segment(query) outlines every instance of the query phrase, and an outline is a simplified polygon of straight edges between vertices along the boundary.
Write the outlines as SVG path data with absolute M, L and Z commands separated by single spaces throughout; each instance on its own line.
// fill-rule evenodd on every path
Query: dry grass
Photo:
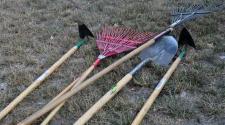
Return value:
M 78 18 L 85 21 L 94 33 L 104 24 L 115 25 L 113 24 L 124 25 L 142 31 L 160 32 L 168 25 L 169 19 L 169 10 L 178 5 L 183 6 L 178 1 L 166 2 L 162 0 L 142 0 L 140 1 L 132 0 L 48 0 L 1 0 L 0 5 L 0 93 L 0 109 L 2 109 L 32 82 L 37 77 L 71 47 L 74 45 L 77 37 L 77 26 L 73 19 Z M 225 84 L 225 61 L 219 58 L 220 55 L 225 55 L 225 16 L 223 12 L 225 11 L 202 18 L 199 20 L 186 25 L 192 33 L 197 45 L 197 50 L 189 53 L 187 60 L 182 63 L 164 89 L 152 108 L 147 115 L 143 123 L 145 125 L 191 125 L 221 125 L 225 124 Z M 149 65 L 141 71 L 129 85 L 122 91 L 87 123 L 91 125 L 125 125 L 130 123 L 142 105 L 145 100 L 153 90 L 157 82 L 163 75 L 167 69 L 162 67 Z M 98 54 L 94 41 L 93 39 L 88 45 L 84 47 L 72 57 L 55 73 L 13 110 L 0 124 L 5 125 L 12 125 L 23 119 L 44 105 L 85 69 L 89 66 Z M 135 58 L 118 68 L 72 98 L 56 116 L 51 123 L 53 125 L 66 125 L 71 124 L 78 118 L 121 78 L 137 64 L 139 60 Z M 97 72 L 113 62 L 123 55 L 105 60 L 99 68 Z

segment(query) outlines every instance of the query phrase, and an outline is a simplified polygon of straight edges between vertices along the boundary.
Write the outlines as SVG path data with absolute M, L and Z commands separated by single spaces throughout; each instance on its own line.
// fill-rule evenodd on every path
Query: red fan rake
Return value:
M 103 58 L 118 54 L 126 51 L 130 51 L 134 49 L 139 45 L 142 44 L 148 40 L 153 37 L 153 33 L 147 32 L 141 33 L 129 28 L 112 27 L 106 26 L 102 28 L 102 30 L 98 33 L 97 34 L 97 40 L 96 40 L 98 48 L 100 51 L 100 58 Z

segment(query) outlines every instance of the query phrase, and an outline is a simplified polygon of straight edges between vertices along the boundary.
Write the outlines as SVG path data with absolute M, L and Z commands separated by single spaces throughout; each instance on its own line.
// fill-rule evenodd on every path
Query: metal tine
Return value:
M 213 12 L 224 9 L 225 7 L 224 2 L 222 1 L 218 2 L 216 2 L 212 4 L 210 4 L 206 2 L 203 3 L 205 4 L 199 5 L 201 4 L 196 4 L 189 7 L 190 8 L 184 8 L 186 7 L 179 8 L 172 13 L 172 16 L 177 16 L 182 14 L 183 15 L 188 15 L 194 12 L 197 14 L 202 14 L 206 13 Z
M 221 1 L 216 2 L 213 4 L 207 4 L 206 2 L 206 5 L 209 5 L 205 7 L 207 11 L 208 10 L 213 11 L 213 12 L 225 9 L 225 2 L 223 0 Z
M 183 8 L 178 8 L 177 11 L 173 12 L 172 15 L 173 16 L 180 16 L 180 15 L 184 16 L 192 14 L 193 12 L 198 13 L 202 12 L 200 13 L 209 12 L 204 10 L 204 6 L 202 5 L 195 5 L 197 4 L 193 5 L 192 6 L 188 8 L 182 7 Z
M 223 3 L 219 2 L 218 3 L 208 4 L 206 2 L 203 4 L 195 4 L 191 6 L 189 4 L 189 7 L 184 7 L 178 8 L 173 11 L 172 11 L 171 15 L 172 17 L 171 22 L 173 23 L 180 20 L 180 21 L 183 20 L 181 21 L 191 20 L 197 17 L 205 15 L 209 13 L 217 11 L 223 9 L 224 7 Z

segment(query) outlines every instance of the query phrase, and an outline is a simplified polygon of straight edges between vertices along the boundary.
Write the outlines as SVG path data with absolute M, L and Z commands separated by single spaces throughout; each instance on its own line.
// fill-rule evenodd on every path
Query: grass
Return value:
M 84 21 L 91 29 L 95 34 L 103 24 L 131 27 L 140 31 L 146 31 L 159 32 L 169 25 L 169 13 L 175 6 L 182 6 L 187 3 L 196 3 L 201 0 L 184 1 L 142 0 L 143 1 L 129 0 L 100 0 L 96 1 L 84 0 L 40 0 L 23 0 L 17 1 L 9 0 L 0 2 L 0 74 L 0 110 L 2 109 L 30 84 L 36 78 L 49 67 L 62 55 L 70 48 L 74 45 L 78 36 L 77 25 L 74 21 L 77 18 Z M 198 125 L 202 124 L 207 125 L 220 125 L 225 124 L 225 108 L 224 104 L 225 92 L 224 80 L 225 68 L 225 61 L 220 59 L 219 55 L 225 55 L 225 42 L 224 44 L 225 33 L 224 29 L 225 24 L 224 20 L 225 16 L 223 11 L 200 19 L 184 25 L 191 31 L 198 49 L 191 51 L 176 71 L 163 90 L 144 120 L 142 125 L 184 125 Z M 131 82 L 112 100 L 87 123 L 90 125 L 125 125 L 130 124 L 137 113 L 160 79 L 168 68 L 149 64 L 139 72 Z M 0 123 L 2 125 L 13 125 L 20 121 L 39 109 L 49 101 L 85 69 L 91 64 L 98 54 L 94 40 L 91 40 L 89 44 L 85 46 L 75 54 L 37 89 L 31 94 L 21 103 L 5 118 Z M 98 80 L 94 85 L 90 86 L 70 99 L 51 122 L 50 125 L 68 125 L 74 122 L 107 91 L 140 61 L 136 56 L 135 58 Z M 96 73 L 124 55 L 123 53 L 116 57 L 109 58 L 102 63 L 95 72 Z M 38 120 L 35 124 L 39 124 L 44 117 Z M 179 33 L 179 30 L 174 33 Z

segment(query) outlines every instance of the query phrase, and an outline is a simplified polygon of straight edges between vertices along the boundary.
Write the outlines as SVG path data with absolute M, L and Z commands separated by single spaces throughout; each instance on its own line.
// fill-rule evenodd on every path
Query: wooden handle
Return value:
M 93 82 L 100 78 L 104 75 L 106 74 L 117 67 L 124 62 L 128 60 L 139 53 L 143 50 L 150 46 L 151 45 L 155 43 L 155 39 L 156 39 L 173 30 L 174 29 L 170 28 L 168 29 L 154 37 L 154 38 L 148 41 L 144 44 L 134 50 L 120 59 L 115 62 L 109 66 L 85 81 L 80 85 L 78 86 L 74 89 L 68 92 L 56 100 L 52 103 L 44 106 L 44 107 L 27 118 L 20 123 L 25 123 L 29 124 L 30 123 L 36 119 L 40 117 L 55 107 L 59 104 L 63 102 L 65 100 L 69 98 L 89 85 L 93 84 Z
M 30 93 L 37 87 L 50 75 L 67 59 L 77 50 L 77 47 L 76 46 L 72 48 L 64 55 L 54 64 L 38 78 L 26 89 L 18 96 L 6 107 L 0 112 L 0 120 L 4 117 L 12 110 L 16 107 L 18 103 L 19 103 Z
M 57 99 L 64 94 L 70 90 L 73 89 L 85 80 L 90 73 L 94 70 L 95 66 L 93 65 L 87 69 L 82 75 L 79 79 L 77 79 L 74 81 L 68 86 L 59 94 L 52 100 L 47 104 L 49 104 L 53 102 L 53 101 Z M 41 124 L 42 125 L 47 125 L 48 123 L 61 108 L 65 103 L 65 101 L 64 101 L 51 111 L 49 114 L 44 120 Z
M 124 78 L 120 80 L 114 88 L 109 91 L 100 99 L 83 115 L 73 124 L 75 125 L 83 125 L 98 111 L 110 100 L 127 84 L 132 78 L 132 75 L 129 74 L 124 77 Z
M 48 121 L 52 121 L 51 120 L 55 115 L 61 108 L 61 106 L 62 108 L 65 103 L 65 100 L 64 102 L 60 104 L 49 113 L 49 114 L 44 120 L 41 124 L 42 125 L 46 125 L 50 122 Z
M 66 102 L 64 102 L 59 105 L 49 113 L 49 115 L 45 118 L 41 124 L 42 125 L 47 125 L 49 122 L 60 109 L 64 104 Z M 67 92 L 75 85 L 79 78 L 76 79 L 62 91 L 47 104 L 50 104 L 51 103 L 58 98 Z
M 89 69 L 84 72 L 78 81 L 72 88 L 72 91 L 74 89 L 83 82 L 94 69 L 95 67 L 93 64 L 90 68 L 89 66 Z
M 177 67 L 181 60 L 180 58 L 177 58 L 170 68 L 164 76 L 160 81 L 159 83 L 153 92 L 144 105 L 138 114 L 135 118 L 133 122 L 132 121 L 132 125 L 139 125 L 143 119 L 145 115 L 146 115 L 148 111 L 151 107 L 153 103 L 158 96 L 165 84 L 170 77 Z

